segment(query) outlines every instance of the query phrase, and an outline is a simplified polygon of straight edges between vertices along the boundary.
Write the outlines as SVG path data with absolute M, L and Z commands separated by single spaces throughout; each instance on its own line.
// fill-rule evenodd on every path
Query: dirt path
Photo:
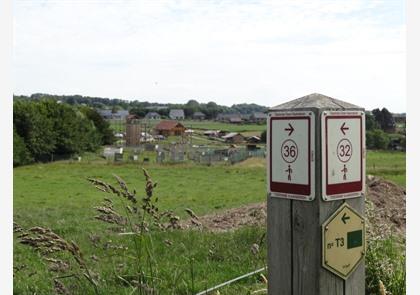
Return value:
M 391 182 L 372 176 L 368 176 L 367 181 L 367 192 L 366 215 L 371 223 L 380 231 L 385 227 L 403 234 L 405 233 L 405 220 L 406 216 L 405 205 L 405 189 Z M 218 232 L 232 230 L 245 225 L 266 225 L 266 203 L 263 202 L 230 209 L 219 213 L 201 216 L 197 218 L 203 229 Z M 186 229 L 194 226 L 190 221 L 185 221 L 182 224 Z

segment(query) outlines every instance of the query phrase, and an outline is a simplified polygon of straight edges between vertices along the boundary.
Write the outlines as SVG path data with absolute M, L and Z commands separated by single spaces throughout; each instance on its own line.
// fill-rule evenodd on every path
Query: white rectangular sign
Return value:
M 335 200 L 355 197 L 359 197 L 364 193 L 365 179 L 365 116 L 363 112 L 347 111 L 326 111 L 322 113 L 321 126 L 322 152 L 322 196 L 324 200 Z
M 314 113 L 306 111 L 304 112 L 279 112 L 269 114 L 267 139 L 268 152 L 268 173 L 269 177 L 268 182 L 268 190 L 271 194 L 271 196 L 309 201 L 314 199 L 315 195 L 314 180 L 315 182 L 314 165 Z

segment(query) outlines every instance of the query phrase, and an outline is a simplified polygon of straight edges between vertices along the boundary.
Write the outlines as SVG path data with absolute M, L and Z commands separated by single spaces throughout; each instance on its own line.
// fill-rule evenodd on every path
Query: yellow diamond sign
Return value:
M 365 255 L 365 225 L 364 218 L 360 215 L 346 203 L 343 203 L 335 212 L 335 213 L 326 220 L 322 226 L 323 260 L 323 267 L 344 279 L 347 279 Z

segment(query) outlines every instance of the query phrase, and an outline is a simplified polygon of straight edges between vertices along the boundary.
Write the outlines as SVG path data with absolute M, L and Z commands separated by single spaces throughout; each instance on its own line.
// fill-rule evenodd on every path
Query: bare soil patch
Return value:
M 399 233 L 405 234 L 406 212 L 406 193 L 404 188 L 389 181 L 369 175 L 367 179 L 367 193 L 366 214 L 371 224 L 379 231 L 383 227 L 395 230 Z M 216 232 L 220 232 L 232 230 L 242 226 L 264 226 L 266 223 L 266 203 L 262 202 L 234 208 L 222 212 L 197 217 L 202 229 Z M 182 226 L 184 228 L 197 227 L 197 222 L 195 225 L 188 221 L 183 221 Z

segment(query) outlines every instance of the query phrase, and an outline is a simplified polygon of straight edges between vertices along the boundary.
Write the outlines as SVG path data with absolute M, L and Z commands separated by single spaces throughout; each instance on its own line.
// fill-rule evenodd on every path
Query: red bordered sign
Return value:
M 364 193 L 365 185 L 365 136 L 364 132 L 365 128 L 365 116 L 363 112 L 347 111 L 326 111 L 322 113 L 321 126 L 322 156 L 322 195 L 323 199 L 328 201 L 349 198 L 360 197 Z
M 315 199 L 315 193 L 314 182 L 315 178 L 314 157 L 314 112 L 281 112 L 269 114 L 269 119 L 267 122 L 268 137 L 267 135 L 268 145 L 268 190 L 271 196 L 283 198 L 303 200 L 309 201 Z

